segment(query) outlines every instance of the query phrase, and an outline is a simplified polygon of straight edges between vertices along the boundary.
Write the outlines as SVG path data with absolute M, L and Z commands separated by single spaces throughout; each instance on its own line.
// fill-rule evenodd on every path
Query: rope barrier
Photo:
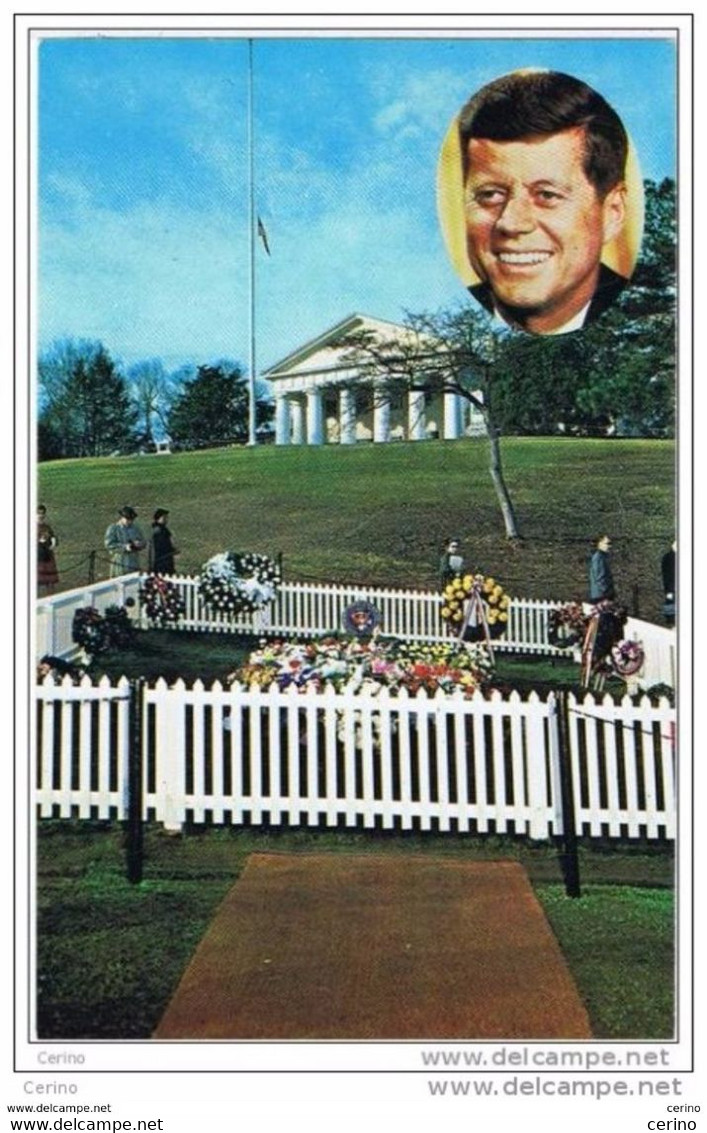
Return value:
M 589 712 L 583 711 L 577 707 L 570 707 L 568 710 L 576 716 L 589 720 L 599 720 L 598 716 Z M 618 726 L 623 730 L 636 732 L 635 723 L 629 723 L 617 718 L 613 720 L 614 727 Z M 661 730 L 658 732 L 660 739 L 672 742 L 674 737 L 672 730 L 665 732 Z M 655 732 L 641 727 L 638 730 L 638 734 L 642 735 L 653 736 Z M 612 704 L 616 703 L 612 697 Z M 599 703 L 598 707 L 602 707 Z

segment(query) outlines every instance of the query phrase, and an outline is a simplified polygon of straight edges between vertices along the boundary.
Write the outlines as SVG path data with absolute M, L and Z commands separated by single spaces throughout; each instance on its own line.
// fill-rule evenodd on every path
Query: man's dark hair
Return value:
M 561 72 L 515 72 L 491 82 L 474 95 L 463 108 L 458 118 L 464 177 L 468 174 L 468 141 L 473 138 L 501 141 L 519 140 L 530 135 L 550 135 L 579 126 L 585 129 L 584 173 L 601 199 L 624 178 L 628 142 L 625 130 L 618 116 L 605 99 L 585 83 Z

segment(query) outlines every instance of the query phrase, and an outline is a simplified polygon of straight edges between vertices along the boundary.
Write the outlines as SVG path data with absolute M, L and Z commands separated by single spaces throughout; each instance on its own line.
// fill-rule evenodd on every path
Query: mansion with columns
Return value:
M 364 376 L 352 364 L 340 342 L 352 331 L 370 330 L 380 339 L 394 339 L 406 333 L 406 328 L 397 324 L 354 314 L 300 347 L 260 375 L 270 383 L 275 402 L 275 443 L 279 445 L 319 445 L 327 443 L 352 444 L 365 441 L 382 442 L 397 440 L 454 439 L 485 434 L 483 416 L 465 399 L 451 392 L 428 397 L 421 389 L 388 396 L 375 390 L 376 379 L 368 373 Z

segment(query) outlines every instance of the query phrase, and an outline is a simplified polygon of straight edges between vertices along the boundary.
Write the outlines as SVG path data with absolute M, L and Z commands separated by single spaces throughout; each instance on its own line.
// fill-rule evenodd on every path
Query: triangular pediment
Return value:
M 351 362 L 343 360 L 348 348 L 337 345 L 348 334 L 354 331 L 369 330 L 382 338 L 395 338 L 405 333 L 405 328 L 399 324 L 359 314 L 352 314 L 313 339 L 308 341 L 262 373 L 262 377 L 269 381 L 306 375 L 340 371 L 344 367 L 348 367 Z

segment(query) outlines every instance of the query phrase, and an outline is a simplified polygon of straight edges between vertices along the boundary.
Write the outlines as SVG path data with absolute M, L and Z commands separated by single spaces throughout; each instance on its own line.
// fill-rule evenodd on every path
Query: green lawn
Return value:
M 581 853 L 582 897 L 570 900 L 564 894 L 556 848 L 519 839 L 418 835 L 388 835 L 354 831 L 330 832 L 196 828 L 176 838 L 149 826 L 146 833 L 144 881 L 134 886 L 125 880 L 121 830 L 116 825 L 40 822 L 38 842 L 38 1030 L 40 1038 L 144 1038 L 150 1035 L 217 906 L 242 869 L 249 853 L 273 849 L 450 855 L 468 858 L 515 858 L 525 865 L 560 943 L 588 1009 L 595 1038 L 669 1038 L 673 1032 L 673 974 L 672 857 L 667 846 L 583 847 Z
M 660 621 L 660 557 L 675 535 L 675 447 L 671 441 L 546 438 L 506 438 L 503 444 L 506 477 L 518 511 L 523 543 L 512 547 L 507 544 L 488 473 L 488 448 L 485 440 L 344 446 L 231 448 L 160 456 L 90 459 L 43 463 L 39 467 L 39 495 L 60 538 L 58 557 L 64 589 L 86 582 L 89 550 L 97 550 L 97 577 L 108 574 L 101 540 L 118 507 L 127 502 L 137 507 L 145 529 L 156 506 L 170 508 L 170 524 L 183 553 L 178 561 L 182 573 L 194 573 L 209 555 L 227 549 L 283 553 L 286 578 L 428 588 L 437 584 L 436 569 L 442 546 L 451 533 L 462 538 L 468 566 L 495 574 L 512 594 L 523 597 L 572 599 L 586 595 L 586 558 L 595 537 L 607 529 L 613 537 L 615 571 L 621 597 L 629 603 L 638 587 L 641 615 Z

